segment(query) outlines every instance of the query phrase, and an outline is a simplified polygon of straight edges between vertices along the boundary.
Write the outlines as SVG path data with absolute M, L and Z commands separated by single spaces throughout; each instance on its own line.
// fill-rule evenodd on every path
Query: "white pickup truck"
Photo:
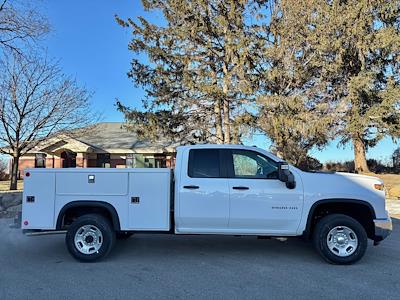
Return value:
M 268 152 L 257 148 L 238 145 L 196 145 L 178 147 L 175 170 L 157 168 L 153 169 L 26 169 L 25 174 L 21 225 L 24 232 L 32 235 L 53 232 L 66 232 L 66 245 L 72 256 L 81 261 L 95 261 L 104 257 L 110 252 L 117 238 L 125 238 L 136 232 L 151 232 L 177 234 L 211 234 L 269 236 L 278 237 L 301 236 L 312 241 L 318 253 L 328 262 L 338 264 L 349 264 L 358 261 L 366 251 L 368 237 L 377 244 L 391 233 L 392 224 L 385 207 L 385 192 L 382 180 L 374 177 L 342 173 L 313 173 L 301 171 Z

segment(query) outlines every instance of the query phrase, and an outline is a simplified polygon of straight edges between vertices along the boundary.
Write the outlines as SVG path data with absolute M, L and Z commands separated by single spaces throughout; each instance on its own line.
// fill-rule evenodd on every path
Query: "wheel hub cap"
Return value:
M 84 225 L 77 230 L 75 234 L 74 241 L 75 246 L 77 250 L 83 254 L 92 254 L 98 252 L 102 245 L 103 241 L 103 237 L 101 232 L 96 226 L 92 225 Z
M 336 239 L 337 243 L 340 245 L 344 245 L 346 242 L 346 237 L 341 235 L 339 235 Z
M 345 257 L 349 256 L 354 253 L 358 246 L 358 240 L 357 236 L 353 230 L 348 227 L 344 226 L 337 226 L 330 230 L 327 236 L 327 244 L 330 251 L 334 254 L 340 257 Z

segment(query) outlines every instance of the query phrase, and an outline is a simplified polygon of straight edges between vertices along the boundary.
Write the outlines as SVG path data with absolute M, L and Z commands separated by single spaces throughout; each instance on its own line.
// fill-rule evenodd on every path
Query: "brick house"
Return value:
M 128 131 L 123 127 L 123 123 L 104 122 L 96 124 L 91 130 L 81 136 L 72 138 L 64 135 L 55 136 L 40 144 L 25 155 L 20 158 L 19 169 L 19 173 L 22 178 L 24 168 L 84 168 L 89 167 L 112 168 L 141 168 L 164 167 L 174 167 L 175 157 L 175 147 L 170 144 L 166 141 L 160 141 L 156 143 L 152 143 L 148 141 L 139 141 L 136 137 L 134 133 Z

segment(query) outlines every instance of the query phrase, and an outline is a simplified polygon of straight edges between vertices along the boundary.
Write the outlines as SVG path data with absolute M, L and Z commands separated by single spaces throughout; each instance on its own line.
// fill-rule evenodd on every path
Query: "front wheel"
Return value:
M 115 243 L 115 233 L 109 221 L 101 215 L 95 214 L 88 214 L 80 217 L 73 222 L 69 228 L 66 235 L 66 243 L 68 250 L 72 256 L 78 260 L 85 262 L 93 262 L 104 258 L 112 249 Z
M 313 240 L 314 246 L 319 254 L 328 262 L 334 264 L 351 264 L 356 262 L 361 259 L 364 255 L 368 244 L 366 231 L 362 225 L 356 220 L 348 216 L 340 214 L 333 214 L 322 218 L 317 224 L 314 231 Z

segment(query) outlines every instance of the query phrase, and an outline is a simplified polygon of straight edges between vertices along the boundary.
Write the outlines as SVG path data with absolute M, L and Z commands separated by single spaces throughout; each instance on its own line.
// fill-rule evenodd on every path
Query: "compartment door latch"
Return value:
M 140 200 L 140 197 L 131 197 L 131 203 L 134 204 L 139 204 Z
M 88 183 L 95 183 L 95 175 L 88 175 Z

